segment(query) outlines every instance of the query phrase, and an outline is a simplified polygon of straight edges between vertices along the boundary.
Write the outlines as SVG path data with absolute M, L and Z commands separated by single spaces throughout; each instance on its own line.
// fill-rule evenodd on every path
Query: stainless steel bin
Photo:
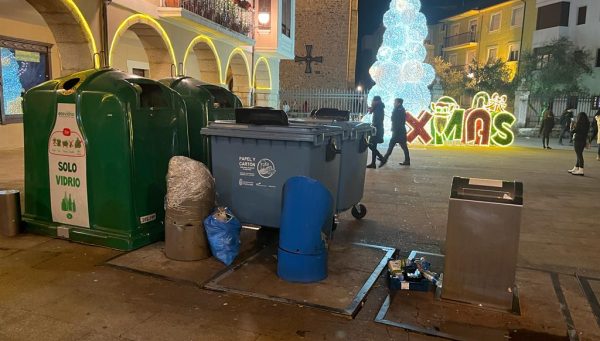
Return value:
M 512 310 L 518 249 L 523 198 L 523 183 L 494 180 L 455 177 L 453 181 L 449 206 L 446 243 L 446 249 L 442 298 L 504 310 Z
M 15 190 L 0 190 L 0 234 L 10 237 L 18 234 L 21 230 L 21 220 L 20 197 L 19 191 Z

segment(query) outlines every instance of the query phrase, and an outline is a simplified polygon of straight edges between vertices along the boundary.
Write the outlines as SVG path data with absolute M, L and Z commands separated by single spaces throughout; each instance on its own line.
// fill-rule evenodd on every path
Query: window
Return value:
M 23 117 L 22 102 L 22 94 L 34 86 L 50 79 L 50 71 L 49 54 L 51 45 L 43 43 L 26 41 L 0 36 L 0 80 L 0 122 L 3 124 L 21 122 Z
M 478 23 L 477 19 L 473 19 L 469 21 L 469 31 L 474 34 L 478 33 L 477 32 L 478 27 Z
M 578 14 L 577 25 L 582 25 L 586 23 L 587 7 L 588 6 L 583 6 L 578 8 Z
M 600 49 L 597 49 L 596 63 L 595 65 L 596 67 L 600 67 Z
M 440 29 L 441 34 L 442 32 L 442 36 L 446 31 L 446 24 L 441 24 Z
M 258 8 L 257 20 L 258 22 L 258 30 L 269 31 L 271 28 L 271 19 L 272 15 L 271 10 L 271 0 L 258 0 L 257 8 Z M 283 24 L 283 15 L 282 17 L 282 26 Z
M 537 60 L 537 64 L 536 66 L 538 70 L 543 68 L 550 62 L 551 58 L 551 56 L 548 51 L 546 47 L 542 47 L 540 48 L 535 48 L 534 51 Z
M 487 62 L 490 63 L 494 62 L 497 60 L 498 52 L 498 47 L 496 46 L 494 47 L 489 47 L 488 50 L 488 55 Z
M 511 27 L 521 27 L 523 22 L 524 10 L 524 6 L 519 6 L 521 7 L 516 7 L 512 9 L 511 22 Z
M 453 66 L 457 66 L 458 62 L 457 54 L 452 54 L 448 56 L 448 62 Z
M 472 63 L 476 63 L 477 56 L 476 55 L 477 52 L 475 51 L 468 51 L 466 57 L 466 65 L 471 65 Z
M 491 15 L 490 19 L 489 32 L 494 32 L 499 30 L 501 26 L 501 12 L 499 12 Z
M 536 30 L 540 30 L 560 26 L 564 27 L 568 27 L 569 23 L 570 3 L 571 2 L 563 1 L 549 5 L 538 8 L 537 17 Z
M 519 61 L 520 48 L 519 44 L 510 44 L 508 48 L 508 52 L 509 50 L 507 61 L 511 62 L 518 61 Z
M 291 37 L 291 20 L 292 16 L 291 12 L 292 8 L 291 1 L 293 0 L 282 0 L 282 34 L 283 34 L 288 37 Z
M 453 24 L 450 28 L 449 36 L 455 36 L 459 34 L 460 30 L 460 24 L 456 23 L 458 24 Z
M 132 68 L 132 73 L 135 75 L 143 77 L 147 77 L 148 70 L 140 68 Z

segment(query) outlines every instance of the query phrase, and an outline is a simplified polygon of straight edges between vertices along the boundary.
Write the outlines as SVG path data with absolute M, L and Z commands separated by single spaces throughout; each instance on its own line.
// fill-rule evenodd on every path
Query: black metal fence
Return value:
M 597 96 L 592 96 L 588 94 L 575 94 L 554 99 L 551 104 L 551 109 L 555 116 L 558 122 L 562 113 L 567 109 L 575 109 L 576 113 L 583 112 L 587 113 L 590 118 L 592 118 L 598 110 L 597 105 Z M 530 97 L 527 110 L 526 123 L 525 127 L 538 127 L 544 111 L 549 105 L 543 100 L 537 97 Z

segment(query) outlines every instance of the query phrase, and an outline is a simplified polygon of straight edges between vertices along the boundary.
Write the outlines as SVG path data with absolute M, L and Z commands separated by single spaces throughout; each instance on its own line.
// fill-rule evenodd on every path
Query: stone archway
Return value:
M 183 63 L 184 67 L 184 73 L 188 76 L 196 78 L 204 82 L 218 85 L 222 85 L 221 74 L 222 73 L 219 55 L 215 46 L 211 39 L 205 36 L 198 36 L 191 42 L 186 50 Z
M 250 105 L 250 89 L 251 91 L 249 65 L 246 56 L 242 50 L 238 48 L 233 50 L 229 58 L 228 63 L 225 80 L 225 83 L 228 89 L 237 95 L 245 106 Z
M 255 105 L 260 106 L 272 106 L 271 90 L 272 92 L 272 78 L 271 71 L 269 66 L 268 61 L 265 57 L 261 57 L 257 59 L 254 68 L 254 77 L 253 81 L 255 92 Z
M 161 25 L 154 19 L 145 15 L 139 14 L 135 14 L 126 19 L 119 27 L 115 33 L 110 46 L 109 55 L 109 64 L 115 67 L 115 60 L 120 57 L 128 58 L 129 49 L 126 48 L 120 49 L 120 43 L 122 39 L 128 32 L 132 32 L 142 45 L 146 55 L 146 59 L 149 66 L 149 72 L 148 77 L 156 79 L 165 78 L 178 73 L 178 69 L 174 52 L 171 42 L 167 34 Z
M 97 51 L 96 43 L 86 20 L 81 12 L 72 0 L 25 0 L 41 15 L 54 37 L 56 42 L 61 62 L 61 77 L 76 72 L 94 67 L 94 55 Z M 97 57 L 96 65 L 100 64 Z

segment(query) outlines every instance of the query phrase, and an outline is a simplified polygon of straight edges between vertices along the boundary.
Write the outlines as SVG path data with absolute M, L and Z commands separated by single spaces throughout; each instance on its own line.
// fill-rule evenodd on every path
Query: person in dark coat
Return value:
M 584 164 L 583 153 L 586 146 L 588 142 L 588 133 L 590 129 L 590 122 L 586 113 L 584 112 L 580 112 L 577 117 L 574 127 L 572 131 L 573 135 L 574 149 L 577 156 L 577 162 L 574 168 L 568 171 L 572 174 L 575 175 L 584 176 Z
M 566 133 L 570 134 L 569 135 L 569 143 L 573 142 L 572 136 L 570 132 L 571 130 L 571 124 L 574 116 L 573 113 L 573 109 L 567 109 L 561 114 L 560 123 L 562 125 L 562 129 L 559 138 L 559 144 L 562 145 L 562 141 L 565 134 Z
M 388 159 L 391 155 L 396 144 L 399 144 L 404 152 L 404 161 L 400 165 L 410 166 L 410 156 L 407 144 L 406 117 L 406 111 L 403 105 L 403 99 L 399 98 L 396 98 L 394 104 L 394 108 L 391 119 L 392 125 L 392 135 L 387 152 L 381 161 L 380 166 L 381 167 L 387 163 Z
M 378 144 L 383 143 L 384 131 L 384 112 L 385 106 L 382 101 L 380 96 L 375 96 L 372 101 L 370 111 L 372 114 L 372 124 L 376 129 L 376 134 L 370 138 L 369 143 L 369 148 L 372 152 L 372 162 L 366 168 L 376 168 L 376 162 L 377 158 L 383 161 L 383 155 L 378 151 L 377 146 Z
M 540 128 L 539 135 L 542 135 L 543 147 L 545 149 L 552 149 L 549 144 L 550 135 L 555 124 L 555 119 L 554 115 L 550 109 L 545 111 L 543 119 L 542 119 Z

